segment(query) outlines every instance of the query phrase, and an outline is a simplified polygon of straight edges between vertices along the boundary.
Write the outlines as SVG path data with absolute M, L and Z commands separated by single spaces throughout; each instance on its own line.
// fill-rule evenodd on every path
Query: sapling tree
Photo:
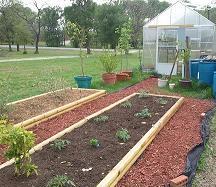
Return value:
M 120 36 L 118 42 L 118 48 L 119 48 L 121 53 L 121 57 L 122 57 L 124 52 L 125 55 L 127 64 L 126 65 L 126 69 L 128 69 L 128 56 L 129 50 L 131 46 L 130 44 L 131 36 L 132 29 L 131 28 L 131 22 L 129 21 L 125 23 L 124 23 L 122 27 L 123 28 L 117 28 L 116 30 L 116 34 L 117 32 Z M 121 61 L 121 71 L 123 68 L 122 60 Z
M 85 29 L 79 26 L 79 25 L 69 21 L 68 23 L 67 21 L 66 29 L 67 33 L 70 38 L 71 41 L 76 41 L 74 40 L 78 41 L 79 45 L 80 53 L 79 53 L 81 65 L 81 71 L 83 76 L 85 75 L 84 70 L 84 65 L 83 60 L 84 62 L 84 55 L 82 49 L 84 46 L 86 42 L 86 40 L 87 38 Z
M 34 146 L 35 142 L 35 135 L 31 132 L 24 129 L 20 127 L 15 127 L 11 124 L 10 124 L 5 120 L 0 120 L 0 144 L 3 144 L 7 146 L 7 149 L 5 153 L 5 157 L 8 159 L 15 159 L 15 174 L 18 175 L 25 174 L 27 177 L 34 173 L 38 174 L 37 173 L 37 169 L 38 167 L 31 162 L 31 157 L 29 152 L 32 147 Z

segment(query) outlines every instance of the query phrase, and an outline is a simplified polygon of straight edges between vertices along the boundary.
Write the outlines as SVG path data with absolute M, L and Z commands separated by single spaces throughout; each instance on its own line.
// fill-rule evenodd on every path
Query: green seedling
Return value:
M 169 102 L 168 101 L 162 98 L 158 99 L 159 104 L 161 105 L 165 105 Z
M 98 117 L 93 120 L 98 123 L 99 123 L 108 121 L 109 117 L 108 116 L 104 116 L 102 115 Z
M 132 106 L 131 102 L 130 101 L 127 101 L 123 102 L 120 106 L 124 108 L 131 108 Z
M 56 176 L 49 180 L 49 181 L 46 187 L 76 187 L 75 183 L 71 180 L 67 177 L 69 176 L 63 175 L 58 175 Z
M 116 137 L 120 140 L 124 142 L 126 142 L 130 139 L 131 135 L 130 137 L 128 130 L 123 128 L 122 129 L 117 131 L 116 133 Z
M 99 140 L 98 140 L 94 138 L 90 140 L 90 145 L 93 147 L 97 148 L 101 145 L 100 144 Z
M 145 98 L 149 97 L 148 91 L 147 93 L 145 90 L 141 90 L 138 97 L 141 98 Z
M 52 144 L 49 145 L 52 147 L 56 149 L 57 150 L 61 150 L 65 148 L 67 148 L 65 147 L 71 143 L 71 142 L 67 140 L 64 140 L 59 139 L 55 140 Z
M 134 116 L 142 118 L 147 118 L 151 117 L 151 112 L 150 114 L 149 109 L 146 108 L 144 109 L 140 112 L 136 113 Z

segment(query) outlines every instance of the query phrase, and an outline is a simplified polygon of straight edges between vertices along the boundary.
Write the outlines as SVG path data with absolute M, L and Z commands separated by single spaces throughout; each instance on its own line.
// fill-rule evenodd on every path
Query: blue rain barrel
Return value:
M 203 61 L 199 63 L 198 69 L 199 75 L 199 82 L 203 84 L 208 84 L 206 85 L 212 86 L 213 84 L 213 79 L 214 71 L 216 71 L 216 62 L 212 60 L 203 60 Z
M 190 60 L 190 75 L 191 79 L 197 80 L 198 78 L 198 70 L 199 62 L 202 60 L 200 59 L 194 59 Z
M 213 96 L 216 97 L 216 72 L 215 70 L 213 77 Z

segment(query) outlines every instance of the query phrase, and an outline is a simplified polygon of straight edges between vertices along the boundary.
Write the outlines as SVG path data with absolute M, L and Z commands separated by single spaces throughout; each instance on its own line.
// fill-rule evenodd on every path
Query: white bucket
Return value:
M 175 83 L 170 83 L 169 86 L 170 89 L 173 90 L 175 86 Z
M 158 79 L 158 87 L 162 88 L 167 86 L 168 80 Z

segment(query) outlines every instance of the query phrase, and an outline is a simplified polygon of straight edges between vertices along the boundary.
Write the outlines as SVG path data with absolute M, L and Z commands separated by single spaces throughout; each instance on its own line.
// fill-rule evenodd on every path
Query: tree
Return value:
M 17 22 L 17 20 L 13 13 L 13 8 L 12 10 L 13 4 L 14 3 L 10 0 L 1 0 L 0 3 L 0 39 L 3 41 L 8 43 L 9 47 L 9 51 L 12 51 L 12 47 L 11 46 L 12 44 L 15 31 L 15 26 Z
M 127 15 L 125 15 L 123 8 L 121 4 L 103 4 L 98 7 L 96 17 L 96 29 L 98 38 L 102 45 L 108 48 L 108 44 L 109 46 L 110 44 L 111 48 L 115 49 L 117 45 L 119 36 L 119 33 L 116 33 L 116 28 L 121 28 L 121 27 L 128 19 Z
M 127 13 L 131 20 L 132 24 L 132 44 L 136 49 L 138 46 L 138 44 L 142 37 L 143 26 L 145 22 L 145 18 L 147 18 L 147 4 L 145 1 L 141 0 L 133 0 L 135 1 L 129 0 L 127 0 L 123 2 L 124 11 L 127 12 Z
M 60 8 L 58 7 L 49 7 L 43 9 L 42 20 L 42 26 L 44 31 L 44 35 L 47 46 L 57 47 L 60 46 L 63 40 L 63 32 L 60 27 L 60 20 L 62 17 L 62 12 Z
M 95 29 L 94 28 L 94 23 L 95 13 L 96 3 L 95 3 L 91 0 L 73 0 L 72 2 L 72 6 L 66 7 L 64 10 L 64 14 L 66 22 L 70 21 L 77 24 L 85 30 L 87 38 L 86 43 L 87 51 L 88 55 L 90 52 L 91 30 Z
M 22 6 L 18 6 L 14 8 L 14 10 L 19 17 L 26 21 L 34 34 L 35 40 L 35 54 L 39 54 L 39 44 L 41 32 L 41 26 L 42 28 L 41 19 L 43 11 L 41 6 L 40 8 L 36 0 L 34 0 L 33 3 L 36 10 L 36 12 L 32 12 L 30 8 L 25 8 Z

